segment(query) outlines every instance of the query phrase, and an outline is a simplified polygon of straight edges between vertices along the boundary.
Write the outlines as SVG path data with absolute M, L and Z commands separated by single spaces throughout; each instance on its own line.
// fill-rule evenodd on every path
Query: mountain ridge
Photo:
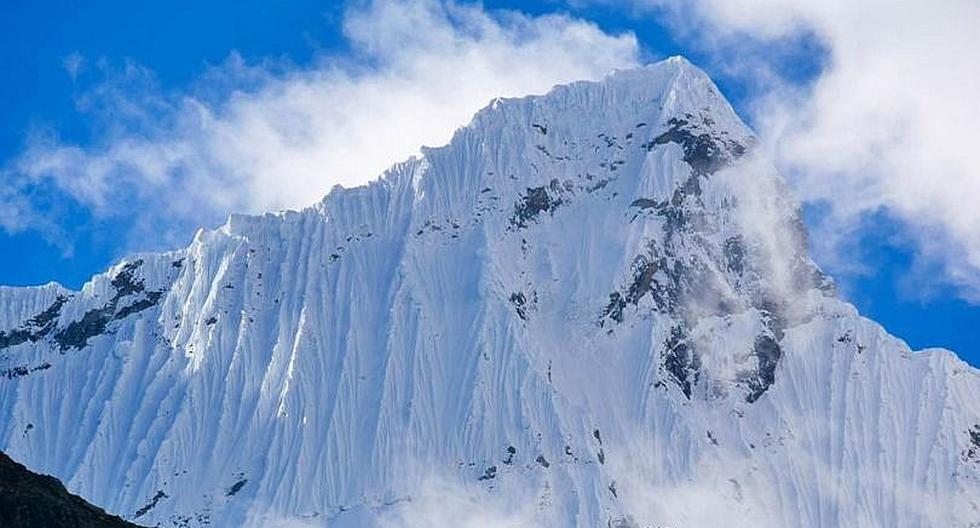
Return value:
M 556 526 L 657 525 L 703 526 L 739 518 L 747 525 L 970 526 L 980 474 L 973 437 L 980 374 L 947 352 L 918 354 L 835 297 L 832 284 L 809 259 L 798 208 L 773 167 L 751 153 L 756 139 L 706 75 L 684 59 L 674 58 L 644 68 L 555 88 L 546 95 L 493 101 L 443 147 L 427 148 L 365 186 L 333 191 L 309 209 L 256 216 L 232 215 L 221 229 L 199 231 L 189 248 L 126 259 L 73 293 L 54 286 L 0 290 L 0 446 L 66 482 L 69 488 L 132 519 L 177 526 L 264 525 L 284 520 L 318 526 L 410 526 L 431 501 L 455 494 L 465 504 L 491 503 L 483 524 Z M 924 510 L 907 499 L 923 494 L 944 508 Z M 469 506 L 451 516 L 479 515 Z M 715 512 L 697 506 L 711 499 Z

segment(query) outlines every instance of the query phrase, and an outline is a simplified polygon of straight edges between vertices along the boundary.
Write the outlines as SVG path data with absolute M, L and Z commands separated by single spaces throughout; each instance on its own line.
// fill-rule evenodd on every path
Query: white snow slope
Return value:
M 217 231 L 202 231 L 186 250 L 129 258 L 74 292 L 55 286 L 0 289 L 0 448 L 33 469 L 60 477 L 72 492 L 139 523 L 164 526 L 497 527 L 741 526 L 870 527 L 980 526 L 980 373 L 944 350 L 914 351 L 835 297 L 833 285 L 809 260 L 798 209 L 773 168 L 752 157 L 754 137 L 703 72 L 677 57 L 647 67 L 553 89 L 548 95 L 493 101 L 447 144 L 396 166 L 368 186 L 335 190 L 309 210 L 232 218 Z

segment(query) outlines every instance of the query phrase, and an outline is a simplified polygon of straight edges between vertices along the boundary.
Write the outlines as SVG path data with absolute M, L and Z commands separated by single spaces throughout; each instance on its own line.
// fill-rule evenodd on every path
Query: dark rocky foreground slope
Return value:
M 0 526 L 7 528 L 85 528 L 89 527 L 108 528 L 130 528 L 138 526 L 111 515 L 101 509 L 68 492 L 60 481 L 53 477 L 34 473 L 12 459 L 4 453 L 0 451 Z

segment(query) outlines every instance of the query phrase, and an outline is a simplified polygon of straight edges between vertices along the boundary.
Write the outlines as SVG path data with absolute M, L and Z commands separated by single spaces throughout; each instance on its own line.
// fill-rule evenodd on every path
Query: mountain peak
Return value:
M 72 491 L 138 522 L 171 526 L 265 526 L 296 522 L 356 528 L 410 524 L 399 519 L 426 518 L 450 498 L 495 508 L 495 519 L 526 511 L 528 526 L 723 525 L 731 519 L 791 526 L 963 526 L 976 517 L 972 501 L 980 492 L 980 416 L 968 405 L 980 391 L 976 370 L 912 351 L 834 296 L 828 280 L 809 259 L 798 208 L 774 168 L 752 155 L 753 137 L 705 74 L 682 59 L 674 58 L 597 80 L 559 86 L 542 96 L 496 100 L 444 145 L 391 168 L 383 178 L 363 187 L 335 190 L 313 209 L 257 216 L 234 215 L 223 229 L 201 232 L 189 248 L 126 260 L 71 294 L 54 288 L 0 289 L 0 447 L 32 467 L 61 478 Z M 933 492 L 928 502 L 944 506 L 922 513 L 893 480 L 868 477 L 899 474 Z M 690 517 L 709 501 L 718 518 Z M 838 488 L 868 493 L 827 494 L 828 474 Z M 445 524 L 490 524 L 464 517 Z
M 458 130 L 448 144 L 437 147 L 422 147 L 422 155 L 394 165 L 381 176 L 381 180 L 353 189 L 335 187 L 316 208 L 346 207 L 354 197 L 404 185 L 409 181 L 419 194 L 424 194 L 426 185 L 445 186 L 430 179 L 432 160 L 444 157 L 444 153 L 470 148 L 477 144 L 492 157 L 490 150 L 512 150 L 532 159 L 543 154 L 582 160 L 595 156 L 586 150 L 595 148 L 594 142 L 607 143 L 615 137 L 635 143 L 651 142 L 668 131 L 681 128 L 694 135 L 706 134 L 745 148 L 756 143 L 754 132 L 746 126 L 706 73 L 680 55 L 639 67 L 613 71 L 598 81 L 578 81 L 555 86 L 545 94 L 511 98 L 496 98 L 475 114 L 470 123 Z M 477 177 L 468 176 L 467 192 L 495 184 L 511 188 L 522 179 L 511 170 L 490 167 Z M 670 183 L 660 177 L 661 192 L 669 192 Z M 444 178 L 460 178 L 462 171 L 453 171 Z M 609 159 L 599 164 L 625 161 Z M 547 149 L 565 151 L 556 154 Z M 555 140 L 562 144 L 547 145 Z M 530 167 L 539 167 L 533 160 Z
M 665 125 L 670 118 L 701 118 L 710 120 L 718 131 L 724 130 L 743 137 L 752 136 L 751 131 L 744 124 L 707 74 L 683 57 L 675 56 L 664 60 L 635 68 L 614 71 L 598 81 L 581 81 L 556 86 L 545 95 L 516 98 L 497 98 L 477 114 L 470 127 L 492 127 L 492 121 L 504 114 L 516 113 L 531 117 L 562 112 L 568 120 L 582 126 L 604 125 L 612 129 L 625 122 L 645 122 L 652 126 Z M 549 115 L 555 121 L 557 116 Z

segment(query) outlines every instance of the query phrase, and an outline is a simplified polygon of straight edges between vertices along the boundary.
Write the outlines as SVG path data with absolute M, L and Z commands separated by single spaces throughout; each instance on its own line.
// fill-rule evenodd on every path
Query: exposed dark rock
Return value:
M 64 304 L 69 300 L 70 296 L 57 296 L 55 301 L 49 307 L 26 322 L 19 328 L 6 332 L 0 331 L 0 350 L 27 342 L 37 342 L 50 333 L 56 326 L 58 317 Z
M 970 462 L 976 464 L 980 464 L 980 424 L 975 424 L 971 429 L 967 431 L 967 446 L 962 453 L 962 459 L 966 462 Z
M 68 492 L 58 480 L 50 476 L 35 474 L 22 465 L 12 460 L 5 454 L 0 451 L 0 526 L 11 528 L 136 528 L 137 526 L 107 513 L 103 510 Z
M 90 310 L 84 314 L 81 320 L 72 322 L 54 335 L 54 339 L 62 351 L 72 348 L 81 349 L 86 346 L 90 338 L 104 333 L 109 323 L 112 319 L 115 306 L 114 301 L 102 307 Z
M 166 493 L 161 490 L 158 490 L 148 503 L 136 511 L 133 518 L 138 518 L 144 515 L 150 511 L 157 506 L 160 500 L 170 497 Z
M 145 298 L 135 302 L 130 305 L 124 307 L 116 312 L 112 319 L 118 320 L 140 312 L 150 308 L 156 305 L 164 293 L 163 291 L 154 291 L 147 293 Z
M 60 295 L 56 299 L 48 308 L 30 320 L 28 325 L 35 328 L 39 332 L 52 328 L 56 322 L 61 310 L 65 303 L 69 300 L 70 296 Z
M 640 254 L 634 261 L 632 267 L 632 273 L 633 277 L 626 291 L 625 302 L 635 305 L 639 302 L 640 298 L 650 290 L 654 282 L 654 276 L 658 270 L 657 262 L 653 261 Z
M 522 320 L 527 320 L 527 314 L 526 309 L 527 299 L 522 292 L 513 293 L 508 300 L 513 304 L 518 315 Z
M 509 465 L 513 464 L 514 458 L 517 452 L 515 446 L 508 446 L 506 450 L 507 454 L 506 458 L 503 461 L 504 464 Z
M 607 148 L 616 147 L 622 149 L 622 147 L 617 142 L 615 137 L 612 137 L 605 133 L 600 133 L 597 137 L 602 140 Z
M 685 119 L 672 118 L 668 121 L 669 129 L 643 146 L 649 150 L 655 146 L 670 143 L 676 143 L 682 147 L 684 154 L 684 161 L 690 165 L 696 174 L 703 175 L 710 175 L 727 165 L 735 158 L 742 156 L 747 148 L 736 141 L 715 136 L 694 126 L 689 126 L 689 121 Z
M 553 179 L 548 186 L 544 186 L 526 189 L 525 194 L 515 203 L 514 210 L 510 223 L 513 228 L 526 228 L 529 222 L 536 221 L 542 212 L 553 212 L 565 202 L 562 197 L 563 189 L 557 179 Z
M 662 313 L 677 315 L 682 304 L 682 293 L 688 289 L 686 285 L 691 274 L 680 260 L 667 258 L 651 243 L 646 255 L 637 255 L 632 264 L 631 279 L 627 284 L 623 293 L 611 292 L 609 300 L 600 317 L 600 326 L 603 326 L 603 319 L 612 319 L 620 324 L 624 319 L 623 311 L 627 305 L 637 306 L 646 295 L 651 295 L 656 310 Z
M 484 481 L 491 480 L 496 478 L 497 470 L 497 466 L 491 466 L 486 468 L 483 475 L 478 478 L 479 481 Z
M 600 326 L 602 326 L 605 319 L 611 319 L 619 323 L 623 322 L 624 318 L 623 311 L 626 306 L 626 302 L 623 297 L 619 292 L 612 292 L 609 297 L 609 301 L 602 313 L 600 320 Z
M 116 290 L 115 298 L 119 298 L 141 292 L 144 288 L 144 283 L 142 279 L 135 278 L 135 272 L 143 264 L 143 260 L 136 260 L 124 265 L 122 270 L 112 279 L 111 284 Z
M 754 344 L 753 354 L 757 360 L 757 369 L 740 375 L 740 380 L 746 383 L 750 391 L 746 398 L 747 403 L 752 403 L 762 396 L 775 381 L 775 370 L 783 353 L 777 341 L 768 335 L 758 335 Z
M 753 306 L 760 310 L 763 316 L 763 321 L 770 330 L 777 341 L 783 338 L 785 328 L 787 327 L 787 322 L 785 314 L 785 299 L 777 299 L 767 296 L 762 296 L 754 300 Z
M 35 372 L 49 369 L 52 365 L 47 362 L 41 364 L 33 367 L 27 365 L 23 365 L 9 368 L 0 369 L 0 377 L 11 379 L 26 376 Z
M 87 311 L 80 320 L 72 322 L 54 334 L 54 340 L 62 351 L 73 348 L 81 349 L 88 345 L 88 339 L 105 333 L 110 322 L 122 319 L 155 306 L 161 300 L 165 290 L 146 292 L 142 298 L 117 310 L 120 302 L 123 298 L 139 294 L 145 292 L 144 281 L 134 275 L 143 262 L 141 259 L 126 264 L 120 272 L 110 281 L 116 291 L 112 298 L 104 305 Z
M 684 161 L 692 167 L 691 175 L 678 185 L 668 200 L 639 197 L 631 202 L 632 221 L 639 217 L 659 216 L 664 235 L 661 239 L 649 242 L 647 248 L 633 259 L 630 276 L 620 288 L 612 292 L 600 315 L 599 326 L 605 326 L 607 320 L 619 323 L 625 322 L 627 306 L 639 306 L 643 299 L 652 300 L 652 310 L 670 317 L 674 322 L 663 349 L 662 358 L 666 379 L 676 384 L 689 400 L 700 375 L 700 359 L 686 335 L 701 317 L 711 315 L 726 316 L 750 305 L 760 310 L 769 337 L 757 340 L 752 352 L 758 366 L 741 375 L 739 381 L 749 387 L 748 401 L 755 401 L 774 381 L 776 367 L 782 355 L 777 344 L 788 324 L 782 304 L 768 297 L 767 290 L 757 286 L 765 275 L 765 258 L 759 265 L 742 235 L 728 237 L 719 248 L 713 241 L 719 228 L 717 220 L 707 212 L 702 196 L 702 180 L 745 154 L 746 147 L 723 134 L 712 132 L 710 119 L 703 118 L 695 124 L 693 115 L 682 119 L 670 119 L 666 131 L 644 145 L 648 149 L 671 142 L 680 145 L 684 153 Z M 805 228 L 798 214 L 789 227 L 795 234 L 794 244 L 800 247 L 800 258 L 792 258 L 794 289 L 801 291 L 830 282 L 805 256 Z M 744 298 L 731 292 L 745 293 Z
M 671 329 L 670 334 L 664 344 L 663 358 L 664 362 L 664 368 L 668 375 L 681 390 L 687 399 L 691 399 L 692 388 L 700 378 L 700 358 L 688 343 L 686 332 L 683 327 L 676 326 Z
M 661 203 L 655 200 L 647 198 L 638 198 L 631 203 L 629 207 L 636 207 L 642 209 L 656 209 L 661 207 Z
M 18 345 L 28 341 L 34 336 L 31 332 L 21 328 L 6 332 L 0 332 L 0 349 L 6 348 Z
M 702 239 L 696 236 L 699 229 L 704 229 L 703 206 L 697 196 L 678 188 L 670 202 L 659 202 L 644 198 L 634 200 L 633 204 L 642 210 L 648 210 L 663 218 L 664 237 L 662 242 L 650 241 L 645 253 L 636 256 L 633 261 L 630 281 L 623 290 L 610 294 L 610 300 L 601 314 L 599 324 L 603 326 L 603 319 L 612 319 L 617 322 L 623 322 L 623 308 L 629 304 L 636 306 L 648 293 L 652 296 L 657 312 L 682 317 L 681 309 L 685 306 L 685 296 L 691 293 L 692 285 L 702 289 L 712 282 L 703 280 L 703 271 L 690 267 L 698 263 L 676 257 L 689 251 L 679 251 L 678 245 L 691 243 L 703 244 Z M 688 205 L 689 200 L 693 202 L 694 206 Z
M 249 480 L 242 478 L 234 483 L 227 491 L 226 496 L 231 497 L 238 493 L 245 485 Z
M 549 468 L 550 464 L 547 459 L 543 455 L 540 455 L 536 458 L 536 462 L 542 466 L 544 468 Z

